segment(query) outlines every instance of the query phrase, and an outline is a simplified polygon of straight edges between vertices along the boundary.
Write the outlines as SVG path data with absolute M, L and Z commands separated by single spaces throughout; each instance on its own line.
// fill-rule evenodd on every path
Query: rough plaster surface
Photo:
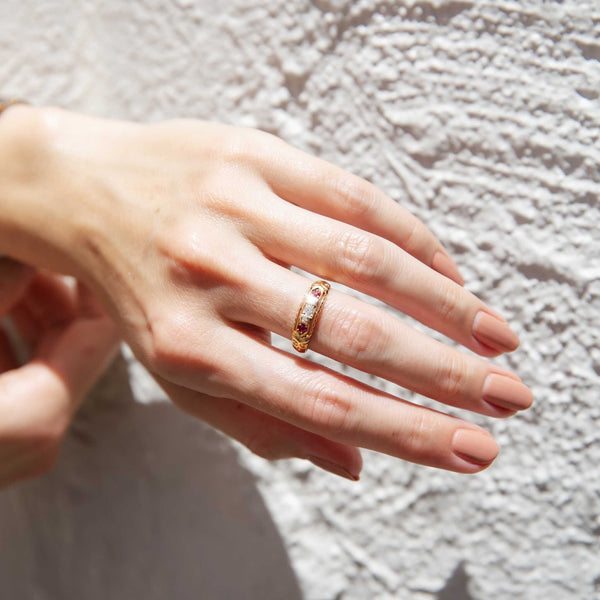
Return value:
M 260 127 L 371 180 L 425 221 L 453 253 L 467 280 L 466 287 L 506 314 L 523 340 L 519 351 L 496 362 L 514 368 L 533 389 L 537 404 L 528 412 L 506 421 L 472 417 L 495 433 L 502 451 L 492 468 L 474 477 L 432 470 L 366 451 L 362 481 L 348 484 L 299 460 L 269 464 L 165 404 L 151 403 L 161 396 L 127 351 L 105 377 L 80 414 L 53 474 L 0 494 L 0 578 L 3 598 L 257 598 L 462 600 L 600 598 L 600 405 L 598 401 L 600 358 L 599 168 L 600 164 L 600 5 L 592 0 L 524 1 L 425 0 L 410 2 L 319 0 L 213 2 L 177 0 L 78 2 L 3 0 L 0 6 L 0 86 L 3 91 L 96 114 L 143 120 L 186 115 Z M 385 382 L 354 373 L 381 388 L 435 406 Z

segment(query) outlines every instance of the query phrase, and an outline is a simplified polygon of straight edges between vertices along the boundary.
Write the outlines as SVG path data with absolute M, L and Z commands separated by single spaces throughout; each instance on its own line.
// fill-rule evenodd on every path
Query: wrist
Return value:
M 75 231 L 73 207 L 69 207 L 55 154 L 52 129 L 49 125 L 54 115 L 64 111 L 51 107 L 37 107 L 26 104 L 12 104 L 0 116 L 0 252 L 36 266 L 63 272 L 70 271 L 66 264 L 67 248 L 73 247 Z

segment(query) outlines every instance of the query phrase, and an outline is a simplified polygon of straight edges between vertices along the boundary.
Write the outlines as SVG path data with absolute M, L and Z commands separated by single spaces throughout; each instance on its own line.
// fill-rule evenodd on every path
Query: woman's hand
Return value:
M 13 158 L 7 169 L 20 206 L 0 222 L 3 250 L 23 260 L 77 276 L 95 290 L 134 352 L 179 406 L 240 440 L 257 453 L 268 458 L 316 456 L 316 461 L 356 479 L 361 466 L 360 446 L 422 464 L 467 473 L 483 470 L 497 455 L 497 444 L 483 429 L 466 421 L 410 403 L 270 345 L 270 331 L 289 339 L 299 305 L 313 279 L 329 279 L 371 295 L 426 324 L 480 355 L 476 356 L 445 345 L 401 322 L 387 311 L 332 288 L 310 345 L 315 351 L 449 405 L 495 417 L 505 417 L 532 404 L 531 392 L 514 374 L 483 359 L 518 348 L 518 338 L 501 317 L 461 285 L 461 276 L 435 236 L 416 218 L 369 183 L 263 132 L 192 120 L 142 124 L 100 119 L 53 108 L 13 107 L 6 113 L 5 134 L 12 142 Z M 308 278 L 287 269 L 292 264 L 315 275 Z
M 56 458 L 61 440 L 80 402 L 118 349 L 116 329 L 99 304 L 82 285 L 72 289 L 60 278 L 43 273 L 37 273 L 31 268 L 3 256 L 0 260 L 0 316 L 10 315 L 12 322 L 30 349 L 30 359 L 22 366 L 17 365 L 12 345 L 5 330 L 0 330 L 0 487 L 41 474 L 51 467 Z

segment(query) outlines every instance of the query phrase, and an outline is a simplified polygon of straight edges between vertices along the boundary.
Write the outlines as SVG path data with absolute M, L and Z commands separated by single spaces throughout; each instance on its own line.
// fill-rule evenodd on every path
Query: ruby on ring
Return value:
M 328 282 L 321 280 L 312 283 L 298 311 L 292 335 L 292 342 L 294 349 L 300 352 L 306 352 L 320 313 L 328 293 L 330 286 Z

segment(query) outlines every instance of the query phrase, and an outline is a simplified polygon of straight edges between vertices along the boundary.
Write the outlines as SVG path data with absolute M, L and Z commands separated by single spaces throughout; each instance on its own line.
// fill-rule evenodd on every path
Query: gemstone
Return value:
M 305 316 L 309 318 L 313 316 L 315 311 L 315 306 L 311 305 L 305 305 L 302 312 L 302 316 Z
M 314 297 L 319 298 L 321 295 L 321 290 L 318 288 L 314 288 L 311 293 Z
M 307 324 L 303 323 L 299 323 L 297 327 L 297 330 L 302 334 L 307 333 L 305 332 L 309 329 L 308 328 Z

